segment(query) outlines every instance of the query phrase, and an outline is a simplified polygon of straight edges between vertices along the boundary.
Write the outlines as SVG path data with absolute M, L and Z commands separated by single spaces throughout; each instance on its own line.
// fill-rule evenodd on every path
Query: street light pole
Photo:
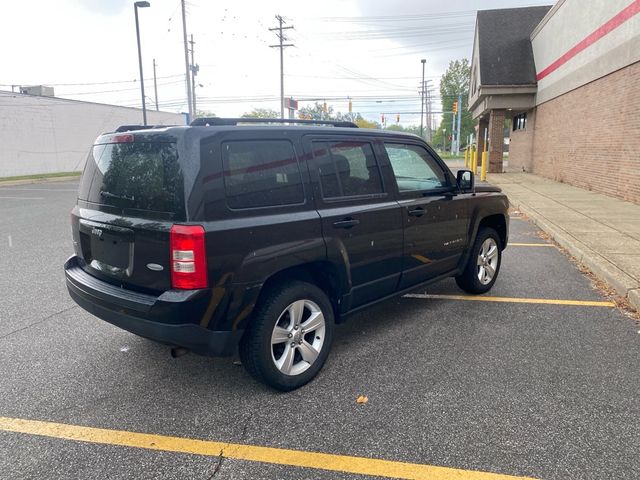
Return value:
M 425 81 L 424 82 L 425 75 L 425 69 L 426 59 L 422 59 L 421 61 L 422 65 L 422 72 L 421 95 L 421 118 L 420 131 L 420 135 L 423 139 L 424 135 L 423 134 L 424 122 L 423 124 L 424 116 L 424 109 Z
M 138 12 L 138 8 L 143 8 L 150 7 L 150 3 L 147 1 L 139 1 L 134 4 L 135 19 L 137 40 L 138 54 L 139 65 L 140 75 L 140 81 L 142 102 L 143 118 L 143 125 L 147 126 L 146 103 L 144 85 L 143 69 L 141 51 L 140 34 L 139 29 Z
M 158 101 L 157 83 L 156 66 L 155 57 L 153 60 L 154 85 L 155 101 L 156 112 L 157 111 L 159 110 Z

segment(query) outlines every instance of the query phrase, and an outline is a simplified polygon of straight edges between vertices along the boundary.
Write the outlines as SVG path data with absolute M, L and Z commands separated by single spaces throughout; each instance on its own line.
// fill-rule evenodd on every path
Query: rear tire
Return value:
M 501 264 L 501 258 L 502 250 L 500 238 L 498 234 L 493 228 L 484 227 L 479 230 L 464 271 L 460 275 L 455 278 L 459 287 L 469 293 L 476 294 L 481 294 L 490 290 L 494 284 L 498 276 Z
M 243 364 L 250 374 L 259 381 L 281 391 L 289 391 L 301 387 L 315 377 L 322 367 L 328 356 L 334 333 L 334 316 L 331 302 L 325 293 L 315 285 L 299 281 L 294 281 L 270 289 L 262 298 L 254 311 L 253 318 L 242 339 L 239 352 Z

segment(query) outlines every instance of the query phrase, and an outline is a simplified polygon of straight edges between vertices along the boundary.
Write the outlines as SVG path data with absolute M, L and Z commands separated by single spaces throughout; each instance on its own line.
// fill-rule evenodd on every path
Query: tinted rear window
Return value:
M 261 140 L 257 141 L 232 141 L 223 143 L 222 148 L 224 171 L 224 183 L 228 206 L 233 209 L 240 209 L 299 204 L 304 202 L 304 194 L 298 162 L 292 145 L 289 141 L 277 140 Z
M 95 144 L 89 155 L 79 190 L 79 198 L 90 202 L 117 207 L 130 212 L 133 215 L 143 215 L 147 212 L 161 213 L 172 218 L 184 218 L 184 192 L 183 177 L 178 160 L 178 155 L 175 143 L 148 142 Z

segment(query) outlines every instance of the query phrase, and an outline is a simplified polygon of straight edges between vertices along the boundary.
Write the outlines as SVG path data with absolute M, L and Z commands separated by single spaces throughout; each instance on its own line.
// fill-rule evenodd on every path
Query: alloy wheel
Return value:
M 282 374 L 294 376 L 303 373 L 316 361 L 323 347 L 326 329 L 324 316 L 317 304 L 310 300 L 304 299 L 291 303 L 281 314 L 273 329 L 271 337 L 271 355 L 275 366 Z
M 496 273 L 499 259 L 497 242 L 493 238 L 489 237 L 483 242 L 477 258 L 477 275 L 478 279 L 482 285 L 487 285 L 492 281 Z

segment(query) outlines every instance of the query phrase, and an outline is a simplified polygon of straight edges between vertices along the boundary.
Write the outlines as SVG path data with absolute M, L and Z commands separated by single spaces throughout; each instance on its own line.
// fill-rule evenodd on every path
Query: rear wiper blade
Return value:
M 135 199 L 133 196 L 120 195 L 111 193 L 111 192 L 101 190 L 100 193 L 101 197 L 126 200 L 134 203 Z

